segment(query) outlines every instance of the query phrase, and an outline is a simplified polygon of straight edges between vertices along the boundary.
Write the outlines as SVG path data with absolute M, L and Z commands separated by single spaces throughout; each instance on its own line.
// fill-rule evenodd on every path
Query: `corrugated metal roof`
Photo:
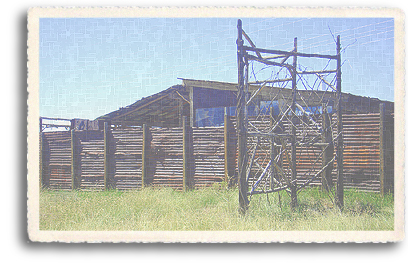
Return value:
M 130 105 L 97 118 L 97 120 L 108 120 L 114 123 L 119 123 L 133 125 L 140 125 L 144 123 L 154 126 L 170 125 L 173 123 L 178 123 L 178 110 L 179 100 L 186 97 L 185 87 L 179 85 L 175 85 L 163 91 L 141 99 Z M 156 119 L 157 115 L 159 117 L 166 117 L 166 119 L 160 120 Z
M 201 88 L 212 89 L 222 91 L 237 91 L 237 83 L 178 78 L 182 81 L 182 85 L 176 85 L 160 92 L 141 99 L 130 105 L 97 118 L 97 120 L 103 120 L 126 125 L 139 125 L 146 124 L 151 126 L 168 127 L 172 127 L 179 126 L 180 116 L 190 116 L 189 95 L 190 88 Z M 353 113 L 369 113 L 378 112 L 378 106 L 380 102 L 386 103 L 387 112 L 393 112 L 393 102 L 378 100 L 380 99 L 353 95 L 348 93 L 343 93 L 343 98 L 344 110 Z M 292 89 L 268 86 L 259 93 L 259 97 L 270 97 L 270 93 L 285 93 L 287 97 L 291 97 Z M 314 95 L 321 93 L 325 97 L 334 97 L 336 93 L 325 91 L 318 91 L 300 90 L 299 93 L 303 94 L 310 99 Z M 250 85 L 249 90 L 254 91 L 259 88 L 259 85 Z

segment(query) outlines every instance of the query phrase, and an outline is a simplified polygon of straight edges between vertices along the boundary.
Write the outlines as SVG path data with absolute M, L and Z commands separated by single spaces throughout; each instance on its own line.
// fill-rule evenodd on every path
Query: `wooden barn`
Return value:
M 70 131 L 58 132 L 41 132 L 41 176 L 42 186 L 54 189 L 107 189 L 113 187 L 120 190 L 139 189 L 146 186 L 169 187 L 180 189 L 205 187 L 221 181 L 229 181 L 237 178 L 237 139 L 235 114 L 237 102 L 237 84 L 232 83 L 186 79 L 182 79 L 182 84 L 173 86 L 156 94 L 143 98 L 130 105 L 102 116 L 93 121 L 77 119 L 71 120 Z M 394 103 L 372 98 L 342 93 L 344 153 L 343 166 L 345 187 L 374 192 L 384 192 L 393 190 L 394 136 L 394 125 L 393 121 Z M 249 86 L 249 92 L 257 91 L 248 112 L 249 120 L 258 114 L 264 115 L 264 126 L 281 110 L 281 98 L 291 99 L 291 89 L 276 87 L 268 87 L 259 92 L 259 85 Z M 323 99 L 327 104 L 327 111 L 335 117 L 333 92 L 321 91 L 298 91 L 300 97 L 307 98 L 310 110 L 321 108 Z M 314 167 L 309 148 L 298 148 L 299 163 L 297 167 L 299 184 L 305 183 L 307 174 L 318 169 Z M 320 177 L 310 184 L 321 185 Z M 336 172 L 336 166 L 331 173 L 334 180 Z M 269 105 L 269 114 L 265 110 L 264 105 Z M 277 92 L 281 97 L 275 103 Z M 288 129 L 290 124 L 281 125 Z M 318 123 L 323 124 L 320 117 Z
M 182 79 L 182 85 L 175 85 L 163 91 L 141 99 L 130 105 L 97 118 L 97 120 L 119 125 L 138 126 L 145 124 L 148 126 L 163 127 L 181 127 L 182 123 L 182 117 L 186 115 L 191 127 L 219 126 L 223 124 L 225 110 L 231 116 L 235 116 L 235 111 L 237 102 L 237 84 L 224 82 L 186 79 Z M 344 114 L 356 114 L 379 113 L 379 104 L 384 102 L 386 114 L 394 113 L 394 103 L 373 98 L 353 95 L 346 93 L 342 93 L 343 111 Z M 261 109 L 263 104 L 271 100 L 274 94 L 281 93 L 287 98 L 291 98 L 291 89 L 276 87 L 268 87 L 268 89 L 264 89 L 257 95 L 255 100 L 258 107 L 250 111 L 255 113 Z M 332 97 L 333 92 L 319 91 L 298 91 L 304 96 L 309 98 L 309 104 L 320 107 L 321 96 L 316 94 L 324 93 L 329 102 Z M 253 85 L 248 88 L 250 92 L 256 91 L 260 86 Z M 315 94 L 316 102 L 317 103 L 313 104 L 313 98 Z M 276 102 L 276 108 L 280 104 Z

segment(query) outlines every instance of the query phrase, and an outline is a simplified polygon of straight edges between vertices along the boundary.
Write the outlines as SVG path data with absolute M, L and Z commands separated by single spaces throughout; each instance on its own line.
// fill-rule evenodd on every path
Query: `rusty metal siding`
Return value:
M 104 140 L 103 131 L 75 131 L 76 141 L 76 149 L 78 152 L 76 155 L 78 159 L 78 169 L 79 188 L 82 190 L 104 190 Z
M 135 128 L 133 129 L 116 129 L 112 130 L 112 137 L 113 139 L 110 143 L 110 150 L 112 150 L 112 162 L 111 166 L 112 170 L 114 186 L 119 190 L 141 189 L 142 161 L 142 153 L 143 133 L 141 128 Z
M 370 114 L 343 114 L 343 137 L 344 141 L 343 162 L 343 170 L 344 186 L 345 188 L 361 190 L 361 191 L 376 192 L 380 192 L 379 167 L 379 155 L 380 151 L 379 146 L 379 113 L 372 113 Z M 337 168 L 337 163 L 335 162 L 332 176 L 335 183 L 336 180 Z M 337 137 L 337 128 L 334 127 L 333 136 Z M 333 121 L 334 123 L 337 117 L 333 114 Z
M 45 132 L 43 140 L 44 140 L 44 155 L 43 159 L 44 167 L 44 173 L 46 177 L 48 184 L 49 188 L 53 189 L 68 190 L 72 189 L 71 170 L 71 137 L 70 132 Z
M 225 176 L 224 153 L 224 127 L 193 127 L 193 156 L 192 160 L 194 180 L 194 187 L 198 188 L 210 186 L 214 183 L 223 181 Z
M 343 115 L 344 147 L 344 162 L 343 166 L 344 170 L 344 188 L 353 188 L 366 191 L 374 191 L 378 192 L 380 190 L 379 171 L 379 114 L 354 114 L 352 115 Z
M 379 169 L 379 113 L 375 114 L 343 114 L 344 140 L 344 187 L 367 191 L 380 192 Z M 150 128 L 149 145 L 147 157 L 147 176 L 149 185 L 160 187 L 170 187 L 181 190 L 183 186 L 183 128 Z M 115 187 L 120 190 L 141 189 L 143 132 L 141 128 L 116 128 L 111 131 L 109 143 L 110 155 L 110 172 Z M 219 182 L 225 179 L 225 162 L 224 127 L 206 127 L 200 128 L 192 127 L 192 152 L 189 158 L 191 165 L 194 187 L 198 188 L 208 186 L 215 182 Z M 104 186 L 104 140 L 103 131 L 75 131 L 75 138 L 77 173 L 81 189 L 101 190 Z M 70 132 L 44 132 L 43 137 L 43 174 L 48 186 L 52 189 L 59 189 L 68 190 L 72 188 L 71 169 L 71 137 Z M 298 184 L 304 183 L 307 179 L 315 174 L 321 167 L 320 149 L 316 147 L 297 147 L 297 172 Z M 394 145 L 394 123 L 392 115 L 386 115 L 385 120 L 386 132 L 385 136 L 386 144 L 387 175 L 393 177 Z M 237 171 L 236 126 L 235 117 L 231 117 L 231 130 L 228 137 L 233 148 L 232 165 L 235 170 L 235 177 Z M 259 164 L 265 168 L 267 161 L 263 161 L 269 151 L 270 146 L 267 140 L 262 140 L 259 155 Z M 267 127 L 270 119 L 266 118 L 261 121 L 260 127 Z M 286 157 L 281 162 L 282 167 L 289 171 Z M 289 130 L 290 126 L 287 122 L 283 122 L 281 127 L 285 130 Z M 336 162 L 332 172 L 333 183 L 336 179 Z M 321 185 L 319 176 L 311 183 L 315 185 Z M 252 176 L 259 174 L 259 168 L 253 167 Z M 331 118 L 334 123 L 337 115 L 333 114 Z M 337 133 L 334 126 L 333 132 L 335 138 Z M 256 181 L 253 176 L 248 182 Z M 322 124 L 319 118 L 318 123 Z
M 394 114 L 390 114 L 392 115 L 386 115 L 385 118 L 385 124 L 384 122 L 385 130 L 385 163 L 387 165 L 385 171 L 386 176 L 390 176 L 389 179 L 388 177 L 389 181 L 388 183 L 390 191 L 394 191 L 394 177 L 393 179 L 394 173 L 394 140 L 395 142 L 394 135 Z
M 297 183 L 300 185 L 316 174 L 320 170 L 322 163 L 322 159 L 320 155 L 321 151 L 321 148 L 312 146 L 306 147 L 298 147 L 296 149 L 296 159 Z M 269 161 L 270 151 L 270 142 L 263 137 L 258 144 L 257 154 L 255 155 L 255 159 L 262 168 L 265 168 Z M 254 117 L 249 118 L 251 123 L 255 125 L 260 130 L 265 130 L 270 127 L 269 116 L 265 116 L 265 118 L 261 120 L 250 120 Z M 263 170 L 256 166 L 251 169 L 251 176 L 248 181 L 250 186 L 254 183 Z M 285 153 L 283 153 L 279 164 L 281 165 L 282 169 L 286 171 L 289 177 L 290 171 L 288 160 L 290 164 L 290 157 L 286 157 Z M 291 125 L 288 121 L 284 121 L 280 124 L 282 129 L 289 134 L 291 129 Z M 300 122 L 298 122 L 296 131 L 297 139 L 298 140 L 303 136 L 300 134 L 306 131 L 300 128 Z M 311 183 L 315 185 L 320 185 L 320 178 L 318 177 Z M 250 138 L 248 141 L 248 146 L 253 145 L 254 138 Z M 317 135 L 317 133 L 311 130 L 306 132 L 310 135 Z M 265 183 L 266 179 L 260 182 L 261 187 Z M 290 150 L 288 150 L 288 154 L 290 155 Z
M 379 169 L 379 113 L 371 113 L 369 114 L 343 114 L 344 159 L 344 187 L 363 191 L 376 192 L 380 192 Z M 297 168 L 296 166 L 298 184 L 302 184 L 310 177 L 317 173 L 321 168 L 322 160 L 319 156 L 321 150 L 316 147 L 297 147 Z M 393 122 L 392 115 L 386 115 L 388 133 L 386 137 L 388 143 L 387 148 L 387 163 L 393 166 Z M 268 152 L 267 141 L 264 140 L 258 155 L 255 157 L 264 158 Z M 265 128 L 270 124 L 267 116 L 261 121 L 252 121 L 250 116 L 249 119 L 252 122 L 257 122 L 256 128 Z M 332 173 L 333 182 L 336 183 L 337 165 L 335 161 Z M 321 179 L 319 175 L 310 185 L 321 186 Z M 288 131 L 290 127 L 287 121 L 283 121 L 282 125 L 283 131 Z M 282 162 L 283 169 L 288 170 L 288 166 L 285 156 Z M 333 138 L 337 137 L 337 129 L 335 125 L 333 129 Z M 250 172 L 253 177 L 259 170 L 259 169 L 255 168 Z M 336 115 L 332 114 L 332 123 L 336 123 Z M 236 127 L 235 117 L 231 117 L 234 127 Z M 255 177 L 249 178 L 249 184 L 255 181 Z M 393 175 L 393 167 L 391 166 L 388 174 Z M 322 125 L 321 118 L 318 118 L 318 124 Z M 264 163 L 259 163 L 265 167 L 268 160 Z M 299 130 L 296 137 L 300 137 Z M 249 139 L 248 144 L 253 140 Z M 316 160 L 316 164 L 312 163 Z
M 151 185 L 155 187 L 169 187 L 181 190 L 183 187 L 183 133 L 182 128 L 150 128 L 151 136 L 151 148 L 148 160 L 148 171 Z

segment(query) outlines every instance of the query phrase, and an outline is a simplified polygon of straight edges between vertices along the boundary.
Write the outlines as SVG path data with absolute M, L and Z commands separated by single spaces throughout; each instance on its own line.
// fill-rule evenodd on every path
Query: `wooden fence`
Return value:
M 123 190 L 139 189 L 146 186 L 171 187 L 180 190 L 205 187 L 217 182 L 235 180 L 237 169 L 237 154 L 235 125 L 234 118 L 226 116 L 224 122 L 225 126 L 190 128 L 185 120 L 181 128 L 149 128 L 145 126 L 133 128 L 116 128 L 105 125 L 104 130 L 57 132 L 45 132 L 41 134 L 40 176 L 43 188 L 60 189 L 102 190 L 112 188 Z M 343 114 L 344 140 L 344 188 L 354 188 L 360 190 L 385 193 L 393 190 L 394 136 L 393 115 L 375 114 Z M 306 181 L 308 175 L 320 169 L 321 158 L 314 169 L 310 148 L 298 148 L 297 152 L 298 164 L 297 168 L 299 185 Z M 321 185 L 321 178 L 316 178 L 311 185 Z M 336 175 L 336 163 L 332 173 L 333 181 Z

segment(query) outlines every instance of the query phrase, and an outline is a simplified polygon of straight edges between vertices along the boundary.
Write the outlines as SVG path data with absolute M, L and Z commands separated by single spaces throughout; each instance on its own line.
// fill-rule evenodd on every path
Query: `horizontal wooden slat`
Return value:
M 379 191 L 379 113 L 373 114 L 343 114 L 344 164 L 345 188 L 352 187 L 369 191 Z M 163 186 L 182 189 L 183 163 L 183 128 L 150 128 L 151 136 L 151 149 L 147 157 L 149 162 L 147 166 L 152 175 L 151 182 L 153 186 Z M 110 162 L 112 178 L 117 189 L 139 189 L 141 185 L 143 133 L 142 128 L 126 128 L 116 127 L 111 130 L 109 147 L 112 157 Z M 225 172 L 224 141 L 224 127 L 205 127 L 203 128 L 192 128 L 192 150 L 191 165 L 195 188 L 205 187 L 223 180 Z M 80 188 L 92 190 L 103 188 L 104 165 L 104 140 L 102 131 L 78 131 L 74 133 L 79 140 L 73 144 L 77 150 L 78 168 L 80 183 Z M 44 148 L 43 152 L 44 168 L 44 174 L 48 176 L 49 184 L 51 188 L 67 190 L 71 188 L 71 132 L 47 132 L 43 134 Z M 298 146 L 297 151 L 297 168 L 299 183 L 303 183 L 311 176 L 320 170 L 322 161 L 320 156 L 323 148 L 315 146 Z M 268 161 L 264 158 L 269 156 L 269 143 L 268 139 L 262 139 L 259 144 L 258 152 L 255 158 L 264 168 Z M 304 132 L 302 122 L 298 120 L 297 139 L 305 141 L 313 137 L 319 137 L 319 133 L 316 127 Z M 270 126 L 269 116 L 265 116 L 256 121 L 250 116 L 251 123 L 259 129 L 267 131 Z M 285 120 L 280 124 L 283 129 L 282 133 L 290 133 L 291 124 Z M 250 182 L 253 182 L 262 170 L 254 166 Z M 289 171 L 286 155 L 282 155 L 281 164 L 284 170 Z M 386 116 L 386 126 L 393 126 L 393 119 Z M 236 126 L 236 117 L 230 117 L 233 131 Z M 230 135 L 231 142 L 236 143 L 237 137 L 236 132 Z M 321 115 L 315 115 L 316 123 L 321 124 Z M 237 166 L 237 155 L 230 160 Z M 336 115 L 332 115 L 331 122 L 336 124 Z M 320 185 L 320 179 L 316 178 L 313 185 Z M 333 137 L 337 136 L 336 127 L 333 127 Z M 392 154 L 392 147 L 388 146 L 386 151 Z M 333 177 L 336 173 L 336 162 L 334 162 Z M 247 143 L 252 143 L 255 138 L 249 138 Z M 392 161 L 392 157 L 386 156 L 388 160 Z

